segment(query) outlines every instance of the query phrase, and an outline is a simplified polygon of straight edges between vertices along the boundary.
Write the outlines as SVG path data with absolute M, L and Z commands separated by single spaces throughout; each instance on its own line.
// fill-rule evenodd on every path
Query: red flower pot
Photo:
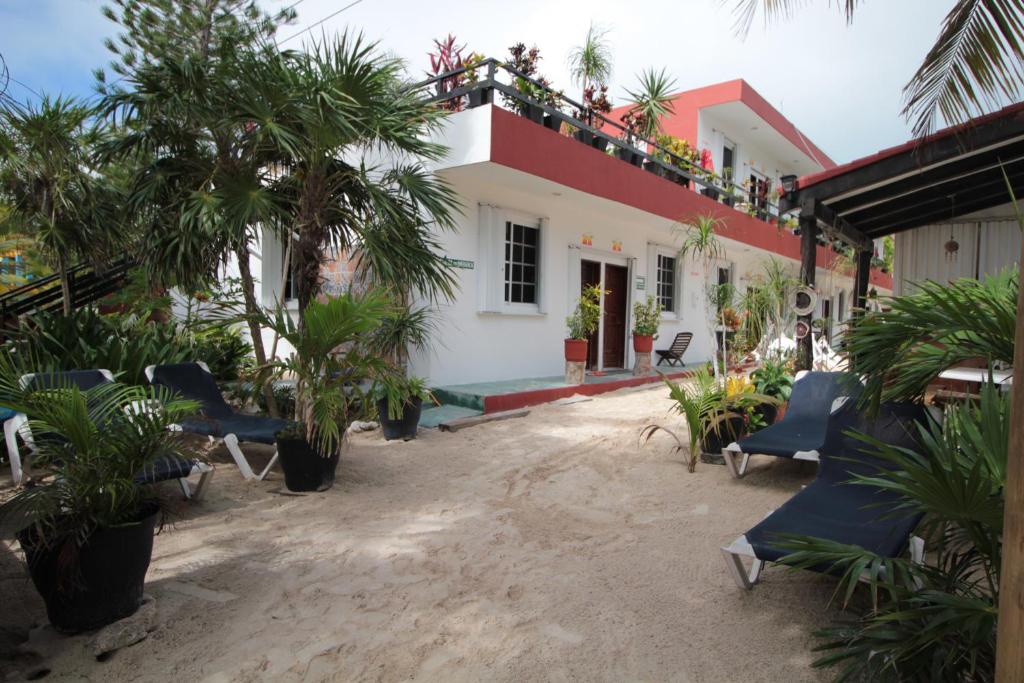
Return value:
M 565 339 L 565 360 L 573 362 L 586 362 L 587 357 L 588 340 Z
M 651 353 L 653 348 L 653 343 L 654 339 L 653 335 L 641 335 L 633 333 L 633 347 L 635 352 L 640 353 Z

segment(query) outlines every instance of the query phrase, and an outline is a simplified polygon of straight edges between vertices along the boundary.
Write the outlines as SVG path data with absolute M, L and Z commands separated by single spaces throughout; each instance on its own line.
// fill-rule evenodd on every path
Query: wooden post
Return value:
M 857 258 L 855 279 L 854 306 L 859 309 L 865 309 L 867 302 L 867 294 L 869 282 L 871 262 L 873 255 L 871 251 L 858 251 Z
M 814 201 L 806 203 L 801 209 L 799 220 L 801 235 L 801 261 L 800 276 L 801 284 L 813 288 L 815 283 L 817 236 L 818 232 L 817 221 L 814 210 Z M 805 337 L 797 341 L 797 370 L 811 370 L 813 357 L 811 332 L 809 331 Z M 797 317 L 799 321 L 804 322 L 809 330 L 813 319 L 813 313 Z
M 1018 683 L 1024 680 L 1024 647 L 1020 646 L 1024 638 L 1024 461 L 1024 371 L 1024 309 L 1024 287 L 1018 293 L 1015 329 L 1014 366 L 1015 374 L 1011 402 L 1011 416 L 1006 481 L 1001 572 L 1000 577 L 999 616 L 997 638 L 996 683 Z M 1020 261 L 1024 264 L 1024 242 Z

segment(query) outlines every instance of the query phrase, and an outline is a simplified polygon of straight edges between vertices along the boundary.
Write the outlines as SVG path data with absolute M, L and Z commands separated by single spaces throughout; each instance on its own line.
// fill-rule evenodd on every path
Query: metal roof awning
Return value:
M 920 140 L 915 140 L 822 172 L 802 177 L 780 203 L 782 210 L 813 211 L 825 231 L 857 247 L 865 241 L 1005 204 L 1010 201 L 1009 183 L 1016 197 L 1024 198 L 1024 103 L 1019 103 L 961 125 L 947 128 Z

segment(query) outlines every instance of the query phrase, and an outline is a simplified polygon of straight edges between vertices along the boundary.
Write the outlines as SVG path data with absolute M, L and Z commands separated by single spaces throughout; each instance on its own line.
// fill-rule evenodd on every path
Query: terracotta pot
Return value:
M 642 335 L 634 333 L 633 336 L 633 347 L 635 352 L 640 353 L 651 353 L 653 348 L 653 343 L 654 339 L 653 335 Z
M 565 339 L 565 360 L 573 362 L 586 362 L 587 357 L 588 340 Z

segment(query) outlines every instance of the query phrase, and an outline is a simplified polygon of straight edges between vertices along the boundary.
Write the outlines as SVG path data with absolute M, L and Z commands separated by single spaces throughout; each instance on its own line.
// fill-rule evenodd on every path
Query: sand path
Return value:
M 640 450 L 636 438 L 643 424 L 669 419 L 663 387 L 606 395 L 577 405 L 536 407 L 527 418 L 487 424 L 452 434 L 424 430 L 414 443 L 385 443 L 376 432 L 355 437 L 332 490 L 316 495 L 287 495 L 279 472 L 263 483 L 245 484 L 231 464 L 220 465 L 204 504 L 183 506 L 183 517 L 157 538 L 146 590 L 157 599 L 161 625 L 147 640 L 98 663 L 87 653 L 85 637 L 65 638 L 42 665 L 51 670 L 47 680 L 198 681 L 810 681 L 824 678 L 810 667 L 813 629 L 829 621 L 830 581 L 771 567 L 751 594 L 738 590 L 728 575 L 718 550 L 813 477 L 812 464 L 756 461 L 746 479 L 733 482 L 721 466 L 701 465 L 690 475 L 662 435 Z M 29 583 L 6 563 L 0 594 L 24 627 L 44 618 Z M 252 448 L 254 466 L 269 454 Z

